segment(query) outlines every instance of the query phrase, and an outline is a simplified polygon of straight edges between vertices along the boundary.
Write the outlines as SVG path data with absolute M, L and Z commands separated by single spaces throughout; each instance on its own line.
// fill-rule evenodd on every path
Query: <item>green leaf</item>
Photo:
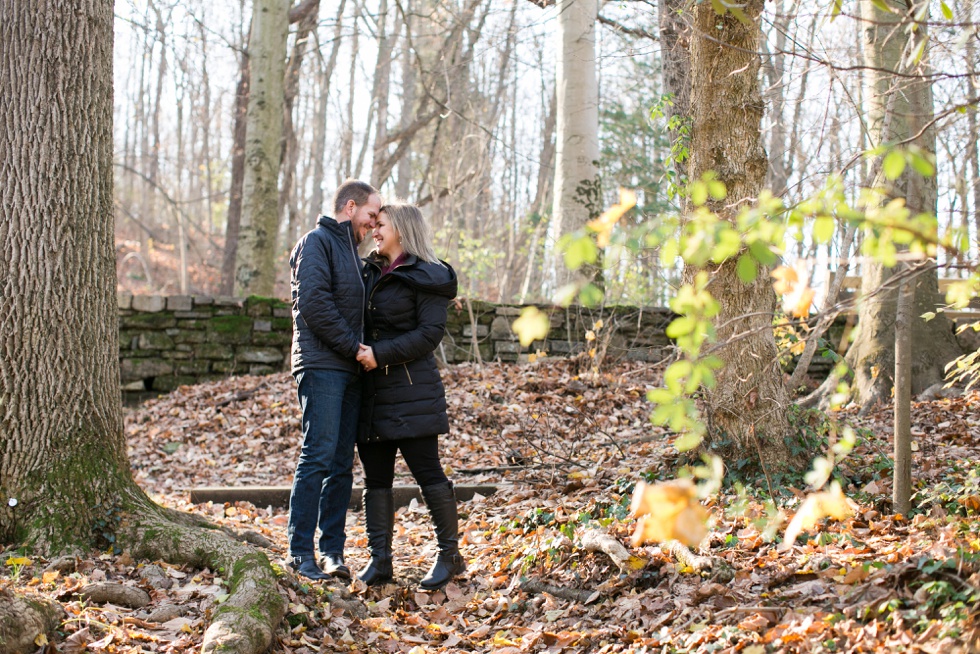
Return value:
M 896 180 L 903 172 L 906 165 L 906 161 L 903 150 L 893 149 L 885 156 L 882 165 L 882 172 L 888 180 Z
M 727 190 L 725 184 L 718 180 L 710 180 L 708 183 L 708 192 L 712 198 L 719 201 L 724 200 L 727 196 Z
M 758 272 L 757 262 L 751 257 L 747 255 L 742 255 L 739 259 L 737 265 L 737 273 L 740 280 L 744 283 L 748 284 L 756 279 Z
M 748 247 L 751 254 L 758 262 L 764 265 L 773 265 L 777 260 L 777 256 L 772 251 L 767 243 L 761 240 L 755 240 L 748 244 Z
M 889 6 L 885 0 L 872 0 L 872 4 L 877 8 L 882 11 L 888 13 L 895 13 L 891 6 Z
M 708 187 L 706 183 L 699 181 L 692 184 L 691 189 L 691 201 L 696 206 L 700 206 L 704 205 L 708 197 Z
M 909 64 L 916 64 L 920 63 L 925 53 L 928 42 L 928 38 L 922 38 L 914 50 L 910 53 L 909 60 Z
M 737 231 L 728 227 L 723 227 L 717 235 L 717 240 L 711 254 L 711 259 L 716 262 L 720 262 L 731 257 L 736 255 L 741 248 L 741 239 Z
M 654 404 L 660 405 L 665 404 L 673 404 L 677 398 L 676 394 L 664 388 L 656 388 L 648 391 L 647 396 L 647 400 Z
M 932 177 L 935 173 L 935 167 L 929 159 L 920 152 L 914 151 L 910 151 L 909 161 L 912 167 L 920 174 L 925 177 Z
M 953 11 L 945 1 L 940 3 L 941 11 L 944 17 L 948 20 L 953 20 Z
M 822 216 L 815 219 L 813 230 L 813 236 L 818 243 L 829 243 L 833 236 L 835 229 L 835 222 L 833 218 L 829 216 Z
M 700 445 L 702 439 L 700 435 L 692 433 L 688 433 L 677 438 L 674 442 L 675 448 L 680 452 L 686 452 L 694 449 Z
M 665 332 L 668 337 L 674 339 L 687 335 L 693 332 L 696 327 L 697 322 L 693 317 L 687 316 L 681 316 L 672 321 L 668 326 Z
M 604 295 L 602 290 L 592 283 L 588 283 L 579 291 L 579 300 L 582 305 L 589 308 L 598 306 L 602 302 Z
M 842 0 L 834 0 L 831 15 L 831 22 L 841 13 L 842 9 Z
M 670 365 L 664 372 L 664 382 L 667 387 L 672 389 L 681 387 L 683 380 L 689 376 L 693 370 L 693 365 L 691 361 L 686 359 L 682 359 Z
M 595 263 L 597 260 L 598 251 L 595 243 L 591 237 L 585 235 L 581 235 L 573 238 L 569 241 L 565 250 L 564 255 L 565 264 L 569 270 L 578 270 L 582 265 Z

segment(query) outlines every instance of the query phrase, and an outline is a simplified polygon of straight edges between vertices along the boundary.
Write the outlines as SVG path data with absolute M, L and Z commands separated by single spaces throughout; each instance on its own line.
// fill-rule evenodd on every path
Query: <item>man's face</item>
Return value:
M 348 203 L 348 210 L 357 242 L 360 243 L 365 237 L 368 232 L 375 227 L 375 223 L 381 208 L 381 198 L 376 194 L 370 196 L 365 204 L 358 206 L 352 201 Z

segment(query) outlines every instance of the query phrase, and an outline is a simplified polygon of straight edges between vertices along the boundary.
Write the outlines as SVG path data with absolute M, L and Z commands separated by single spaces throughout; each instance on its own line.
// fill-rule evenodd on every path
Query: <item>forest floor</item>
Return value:
M 787 523 L 808 493 L 803 478 L 744 480 L 739 494 L 731 482 L 704 504 L 710 515 L 709 533 L 698 552 L 725 560 L 735 574 L 730 582 L 700 575 L 657 545 L 629 546 L 635 521 L 627 513 L 636 482 L 674 478 L 680 465 L 669 434 L 650 424 L 646 390 L 660 382 L 660 368 L 636 363 L 611 366 L 597 374 L 569 361 L 546 359 L 528 365 L 460 365 L 444 370 L 453 432 L 442 440 L 442 459 L 455 482 L 502 484 L 497 493 L 460 503 L 462 549 L 468 571 L 440 592 L 420 592 L 416 586 L 434 556 L 434 538 L 424 505 L 400 508 L 395 522 L 395 583 L 370 589 L 360 583 L 304 582 L 285 570 L 286 511 L 244 503 L 190 505 L 187 490 L 203 486 L 289 485 L 298 450 L 298 413 L 294 383 L 288 375 L 237 378 L 178 390 L 127 412 L 126 430 L 136 481 L 159 503 L 203 515 L 262 544 L 281 575 L 290 608 L 271 650 L 278 653 L 351 652 L 739 652 L 970 652 L 980 646 L 980 393 L 913 404 L 915 511 L 909 516 L 891 514 L 891 410 L 888 406 L 861 417 L 849 408 L 831 416 L 858 429 L 858 446 L 834 471 L 856 510 L 847 520 L 823 520 L 785 550 L 777 549 Z M 45 652 L 180 652 L 198 650 L 210 610 L 224 599 L 227 587 L 216 571 L 179 568 L 107 550 L 54 570 L 28 551 L 3 552 L 0 580 L 61 601 L 68 615 L 57 642 L 39 645 Z M 150 592 L 151 603 L 140 608 L 83 600 L 77 591 L 94 582 L 139 586 Z M 581 535 L 597 528 L 610 534 L 647 563 L 623 573 L 605 553 L 582 548 Z M 826 420 L 804 413 L 792 415 L 813 456 L 827 451 Z M 347 561 L 357 571 L 367 560 L 362 515 L 349 514 Z M 742 463 L 728 460 L 730 482 Z M 405 468 L 399 467 L 400 483 L 413 483 Z

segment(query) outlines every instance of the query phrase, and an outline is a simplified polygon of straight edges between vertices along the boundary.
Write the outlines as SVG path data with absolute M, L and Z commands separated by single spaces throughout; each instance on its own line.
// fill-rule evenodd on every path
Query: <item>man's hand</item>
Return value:
M 362 366 L 366 372 L 377 368 L 377 364 L 372 347 L 361 343 L 363 344 L 359 344 L 359 350 L 356 359 Z

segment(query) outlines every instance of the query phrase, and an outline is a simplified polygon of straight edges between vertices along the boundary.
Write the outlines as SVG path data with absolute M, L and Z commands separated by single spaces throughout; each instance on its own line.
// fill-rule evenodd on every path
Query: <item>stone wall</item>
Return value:
M 136 393 L 143 391 L 167 392 L 179 386 L 244 374 L 265 374 L 284 370 L 288 364 L 292 325 L 290 306 L 286 302 L 264 298 L 241 298 L 190 296 L 150 296 L 119 294 L 119 342 L 122 386 L 125 392 Z
M 242 374 L 264 374 L 288 370 L 292 327 L 289 303 L 275 299 L 190 296 L 148 296 L 119 294 L 120 361 L 122 389 L 129 394 L 167 392 L 183 384 L 190 384 Z M 436 355 L 445 362 L 526 360 L 530 352 L 544 351 L 553 356 L 569 356 L 594 348 L 607 358 L 658 361 L 666 355 L 670 343 L 664 332 L 672 314 L 666 309 L 609 308 L 602 310 L 540 306 L 550 317 L 551 329 L 547 339 L 523 349 L 510 328 L 523 307 L 464 300 L 450 305 L 446 336 Z M 595 340 L 586 340 L 589 330 L 594 331 Z M 603 326 L 595 328 L 601 318 Z

